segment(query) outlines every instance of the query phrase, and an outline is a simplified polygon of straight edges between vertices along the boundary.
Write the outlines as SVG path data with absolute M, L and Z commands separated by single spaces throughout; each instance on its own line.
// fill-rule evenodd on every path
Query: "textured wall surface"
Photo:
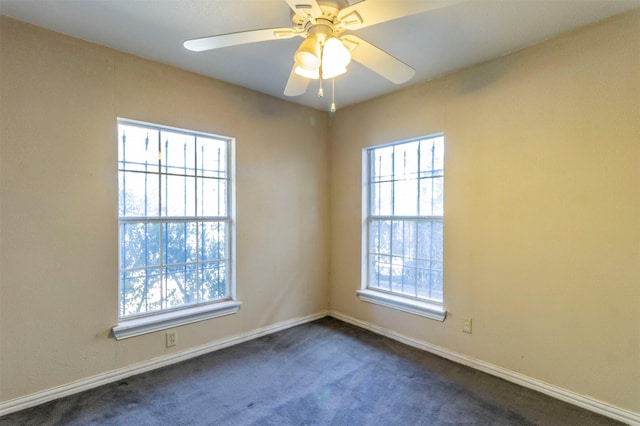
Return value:
M 328 147 L 330 138 L 327 114 L 34 27 L 3 17 L 1 22 L 1 172 L 1 300 L 0 401 L 29 394 L 273 324 L 325 311 L 328 306 Z M 222 135 L 236 138 L 237 216 L 237 297 L 243 304 L 238 314 L 179 327 L 177 347 L 165 348 L 164 331 L 120 341 L 108 337 L 111 327 L 117 323 L 118 251 L 117 202 L 117 117 L 127 118 Z
M 332 171 L 331 309 L 350 316 L 628 410 L 640 413 L 640 14 L 636 11 L 406 90 L 340 111 L 333 126 Z M 363 147 L 437 133 L 445 134 L 444 299 L 449 315 L 444 324 L 360 301 L 355 294 L 361 283 L 361 162 Z M 473 318 L 473 334 L 461 333 L 463 317 Z

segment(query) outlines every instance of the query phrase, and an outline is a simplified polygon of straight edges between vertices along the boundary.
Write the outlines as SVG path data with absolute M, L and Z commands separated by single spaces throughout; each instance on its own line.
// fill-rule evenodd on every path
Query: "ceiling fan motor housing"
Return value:
M 309 36 L 312 35 L 316 36 L 321 44 L 330 36 L 335 36 L 341 31 L 334 26 L 337 19 L 339 9 L 333 5 L 325 4 L 319 4 L 322 14 L 321 16 L 315 17 L 311 15 L 310 10 L 304 7 L 298 10 L 298 12 L 293 14 L 292 19 L 292 23 L 297 30 L 305 33 Z

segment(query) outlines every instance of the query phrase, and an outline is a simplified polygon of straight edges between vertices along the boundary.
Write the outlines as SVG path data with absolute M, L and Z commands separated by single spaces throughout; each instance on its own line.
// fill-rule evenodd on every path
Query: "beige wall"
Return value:
M 4 401 L 259 328 L 324 311 L 328 306 L 328 151 L 329 131 L 327 114 L 14 21 L 1 18 L 0 143 L 0 260 L 0 401 Z M 243 303 L 239 313 L 178 328 L 178 347 L 165 349 L 163 331 L 117 342 L 107 336 L 117 321 L 117 145 L 116 120 L 118 116 L 235 137 L 237 148 L 237 296 Z
M 338 111 L 333 127 L 332 172 L 331 309 L 335 311 L 611 404 L 640 414 L 640 13 L 636 11 L 472 68 L 379 99 Z M 444 324 L 359 301 L 355 294 L 360 285 L 361 199 L 360 175 L 362 147 L 430 134 L 445 133 L 445 306 L 450 313 Z M 473 318 L 473 335 L 461 333 L 463 317 Z

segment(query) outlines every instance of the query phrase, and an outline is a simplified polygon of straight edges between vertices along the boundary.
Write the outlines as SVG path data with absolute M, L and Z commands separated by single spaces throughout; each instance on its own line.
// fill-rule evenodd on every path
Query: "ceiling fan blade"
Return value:
M 296 14 L 312 19 L 322 16 L 322 11 L 319 5 L 316 0 L 285 0 L 289 6 L 294 12 Z
M 296 66 L 295 63 L 292 69 L 286 86 L 284 91 L 284 95 L 292 97 L 301 95 L 305 93 L 309 82 L 307 78 L 301 76 L 295 73 Z
M 271 40 L 284 39 L 293 37 L 302 34 L 291 28 L 275 28 L 271 29 L 265 29 L 250 31 L 225 34 L 188 40 L 184 42 L 184 47 L 189 50 L 198 52 L 208 50 L 231 46 Z
M 349 30 L 355 30 L 388 21 L 400 18 L 454 4 L 462 0 L 366 0 L 347 7 L 341 10 L 338 14 L 339 27 Z
M 352 59 L 369 68 L 383 77 L 396 84 L 401 84 L 412 78 L 415 73 L 414 69 L 382 50 L 360 38 L 354 35 L 350 34 L 344 36 L 340 39 L 343 43 L 350 51 Z

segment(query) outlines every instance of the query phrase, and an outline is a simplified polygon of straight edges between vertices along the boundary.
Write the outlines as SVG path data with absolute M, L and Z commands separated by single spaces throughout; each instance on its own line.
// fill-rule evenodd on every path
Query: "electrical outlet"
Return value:
M 463 321 L 462 330 L 463 332 L 471 334 L 472 332 L 472 319 L 470 318 L 464 318 Z
M 178 345 L 177 344 L 177 332 L 175 331 L 171 331 L 166 333 L 166 347 L 170 347 Z

